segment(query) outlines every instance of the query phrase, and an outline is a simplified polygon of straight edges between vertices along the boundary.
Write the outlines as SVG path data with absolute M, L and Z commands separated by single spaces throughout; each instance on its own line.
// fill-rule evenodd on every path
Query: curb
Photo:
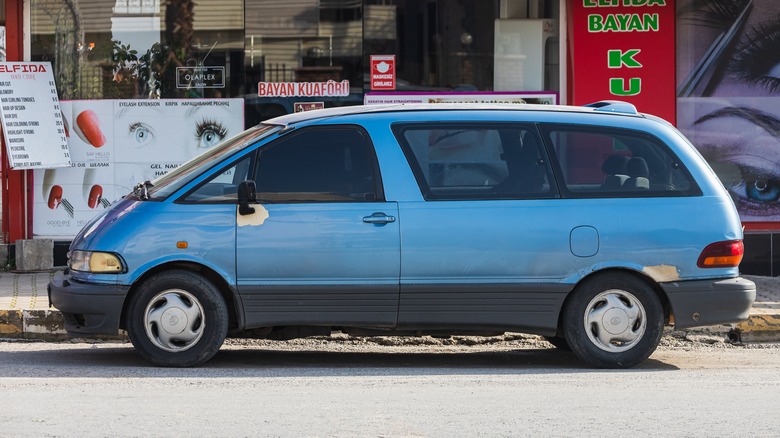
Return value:
M 0 310 L 0 338 L 32 339 L 47 340 L 64 340 L 69 338 L 65 329 L 63 315 L 57 310 Z M 745 321 L 735 324 L 726 336 L 730 342 L 742 343 L 780 342 L 780 314 L 753 314 Z M 102 336 L 106 338 L 124 338 L 121 334 L 116 336 Z
M 0 310 L 0 336 L 10 338 L 41 339 L 64 339 L 68 337 L 64 327 L 64 320 L 62 314 L 56 310 Z
M 733 330 L 736 336 L 736 340 L 743 343 L 762 342 L 780 342 L 780 315 L 776 314 L 759 314 L 750 316 L 748 320 L 736 324 Z

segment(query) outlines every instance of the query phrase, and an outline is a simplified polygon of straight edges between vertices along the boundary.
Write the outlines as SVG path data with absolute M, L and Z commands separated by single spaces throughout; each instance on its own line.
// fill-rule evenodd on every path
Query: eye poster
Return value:
M 152 100 L 93 100 L 60 102 L 70 151 L 71 167 L 34 170 L 33 231 L 34 236 L 57 238 L 73 238 L 90 219 L 117 199 L 131 192 L 135 185 L 147 180 L 153 181 L 227 138 L 244 130 L 243 99 L 156 99 Z
M 780 3 L 775 0 L 740 0 L 703 2 L 691 0 L 679 0 L 677 4 L 677 127 L 690 139 L 716 172 L 737 206 L 741 218 L 747 229 L 780 228 L 780 117 L 780 19 Z

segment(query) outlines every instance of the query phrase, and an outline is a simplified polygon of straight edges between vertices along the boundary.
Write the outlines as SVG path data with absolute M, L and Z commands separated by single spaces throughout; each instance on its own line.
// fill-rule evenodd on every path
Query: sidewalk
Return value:
M 48 306 L 47 286 L 56 271 L 24 273 L 0 272 L 0 338 L 53 339 L 66 339 L 62 316 L 57 310 Z M 780 342 L 780 277 L 743 276 L 757 283 L 757 297 L 748 320 L 732 326 L 719 326 L 712 331 L 722 333 L 734 342 Z

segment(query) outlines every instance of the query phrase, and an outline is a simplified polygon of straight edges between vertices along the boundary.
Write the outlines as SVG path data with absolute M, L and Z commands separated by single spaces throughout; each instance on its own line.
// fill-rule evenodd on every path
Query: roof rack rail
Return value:
M 618 113 L 623 114 L 638 115 L 638 112 L 636 108 L 633 104 L 627 102 L 611 100 L 606 100 L 583 105 L 586 107 L 590 107 L 595 109 L 595 111 L 606 112 Z

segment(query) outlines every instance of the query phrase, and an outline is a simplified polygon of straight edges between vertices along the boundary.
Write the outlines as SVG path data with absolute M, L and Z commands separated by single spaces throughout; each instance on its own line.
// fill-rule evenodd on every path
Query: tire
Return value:
M 582 360 L 597 368 L 629 368 L 644 362 L 656 349 L 663 333 L 664 319 L 663 308 L 658 296 L 643 280 L 629 274 L 618 273 L 599 276 L 586 280 L 575 289 L 563 312 L 563 329 L 564 337 L 574 353 Z
M 544 336 L 544 340 L 551 344 L 556 348 L 562 351 L 570 352 L 571 348 L 565 338 L 561 336 Z
M 143 282 L 131 298 L 127 310 L 126 319 L 129 338 L 139 354 L 154 365 L 170 367 L 186 367 L 199 365 L 206 362 L 218 352 L 227 334 L 228 326 L 228 314 L 225 302 L 218 289 L 204 277 L 191 271 L 177 270 L 157 274 Z

